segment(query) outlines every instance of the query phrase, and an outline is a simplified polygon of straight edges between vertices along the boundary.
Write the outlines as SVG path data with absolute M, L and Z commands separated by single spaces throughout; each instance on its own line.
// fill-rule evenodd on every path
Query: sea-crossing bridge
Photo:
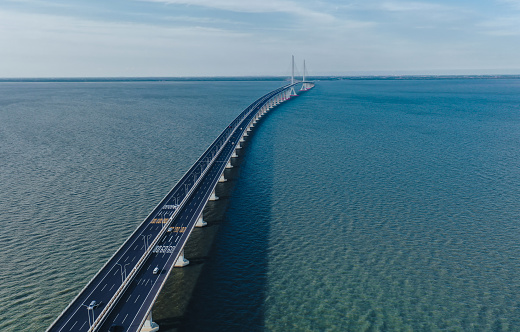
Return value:
M 270 92 L 255 101 L 237 116 L 223 131 L 155 208 L 64 310 L 48 329 L 47 332 L 118 331 L 158 331 L 158 325 L 152 321 L 151 311 L 153 305 L 173 268 L 186 266 L 189 262 L 184 256 L 184 247 L 194 227 L 203 227 L 205 224 L 202 213 L 207 201 L 219 199 L 215 195 L 216 184 L 225 181 L 224 170 L 232 167 L 231 158 L 238 157 L 236 153 L 258 120 L 271 109 L 297 95 L 296 90 L 305 91 L 314 87 L 314 83 L 306 80 L 295 83 L 292 78 L 291 83 Z

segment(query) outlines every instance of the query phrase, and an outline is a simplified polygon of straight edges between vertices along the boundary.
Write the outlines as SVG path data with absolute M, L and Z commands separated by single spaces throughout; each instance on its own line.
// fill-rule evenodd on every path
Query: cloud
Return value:
M 384 2 L 380 4 L 379 8 L 380 10 L 396 12 L 408 12 L 415 11 L 427 13 L 433 11 L 448 11 L 454 9 L 448 6 L 431 3 L 410 1 L 408 2 Z
M 0 59 L 0 77 L 99 76 L 163 76 L 204 75 L 205 67 L 200 65 L 200 61 L 210 58 L 212 54 L 224 54 L 228 52 L 239 52 L 242 46 L 254 48 L 250 35 L 245 32 L 195 26 L 168 27 L 143 24 L 103 22 L 49 15 L 19 13 L 0 10 Z
M 511 36 L 520 36 L 520 16 L 508 16 L 492 19 L 483 22 L 477 25 L 482 28 L 483 33 L 488 35 L 495 36 L 504 36 L 502 37 Z
M 297 2 L 280 0 L 266 0 L 254 1 L 232 0 L 141 0 L 141 1 L 190 6 L 196 6 L 216 9 L 235 12 L 252 13 L 283 13 L 300 16 L 309 19 L 320 21 L 334 21 L 334 16 L 320 11 L 310 9 L 301 5 Z
M 520 0 L 497 0 L 498 3 L 502 3 L 507 4 L 513 7 L 513 8 L 520 9 Z
M 464 6 L 460 3 L 438 4 L 426 1 L 388 0 L 359 1 L 344 5 L 323 1 L 309 3 L 289 0 L 248 2 L 233 0 L 137 0 L 124 7 L 112 6 L 110 12 L 102 11 L 95 3 L 83 3 L 68 10 L 51 10 L 28 6 L 11 7 L 0 4 L 0 77 L 73 76 L 182 76 L 285 75 L 291 53 L 299 60 L 305 58 L 309 67 L 315 70 L 312 74 L 328 72 L 344 73 L 355 70 L 385 70 L 447 68 L 463 68 L 468 65 L 478 68 L 495 68 L 498 62 L 511 68 L 518 68 L 518 47 L 509 36 L 518 36 L 520 32 L 520 20 L 515 17 L 516 12 L 502 10 L 488 14 L 490 7 Z

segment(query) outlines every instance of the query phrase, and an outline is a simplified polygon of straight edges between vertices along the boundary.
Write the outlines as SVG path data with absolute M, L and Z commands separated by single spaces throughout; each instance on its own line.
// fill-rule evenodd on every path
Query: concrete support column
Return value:
M 227 180 L 224 175 L 224 173 L 222 173 L 218 181 L 220 183 L 226 182 Z
M 216 195 L 215 192 L 215 190 L 213 190 L 211 195 L 210 196 L 209 200 L 211 201 L 215 201 L 219 199 Z
M 231 161 L 228 161 L 228 162 L 225 168 L 229 169 L 234 167 L 232 165 L 231 162 Z
M 236 148 L 233 152 L 232 156 L 231 157 L 235 158 L 239 157 L 238 156 Z
M 184 254 L 184 249 L 183 249 L 180 254 L 177 260 L 174 265 L 176 267 L 183 267 L 188 265 L 189 264 L 189 260 L 185 259 Z
M 202 212 L 198 219 L 196 225 L 195 223 L 195 227 L 203 227 L 207 225 L 207 221 L 206 223 L 203 219 L 203 215 Z
M 141 332 L 154 332 L 159 331 L 159 325 L 152 320 L 152 313 L 151 310 L 147 317 L 143 326 L 141 329 Z

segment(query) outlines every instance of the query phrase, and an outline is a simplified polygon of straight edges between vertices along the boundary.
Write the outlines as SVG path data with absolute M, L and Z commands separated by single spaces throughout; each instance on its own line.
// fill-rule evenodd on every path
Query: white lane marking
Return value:
M 115 285 L 114 283 L 111 288 L 108 290 L 111 291 Z
M 72 330 L 77 323 L 77 321 L 75 321 L 75 322 L 69 330 L 70 332 Z
M 134 303 L 136 303 L 140 296 L 140 293 L 135 300 Z
M 104 290 L 107 285 L 106 283 L 101 290 L 101 292 Z
M 131 294 L 130 294 L 126 301 L 127 302 L 130 300 L 131 296 Z
M 86 323 L 86 320 L 82 325 L 79 330 L 82 330 Z
M 127 314 L 121 323 L 123 324 L 126 319 L 128 316 L 128 314 Z

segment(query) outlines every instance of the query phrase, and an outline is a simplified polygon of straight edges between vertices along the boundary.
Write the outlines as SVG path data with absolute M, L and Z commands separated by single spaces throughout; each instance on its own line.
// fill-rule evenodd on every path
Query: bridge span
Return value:
M 218 183 L 225 181 L 224 170 L 232 167 L 231 158 L 237 157 L 236 151 L 259 119 L 270 110 L 279 104 L 296 96 L 295 87 L 301 85 L 300 91 L 306 91 L 314 87 L 314 82 L 304 81 L 295 83 L 293 79 L 291 83 L 270 92 L 259 98 L 239 114 L 221 133 L 156 207 L 152 211 L 52 324 L 46 331 L 55 332 L 110 331 L 158 331 L 159 327 L 152 319 L 151 313 L 152 307 L 173 268 L 186 266 L 189 262 L 184 256 L 184 247 L 194 227 L 202 227 L 206 224 L 203 219 L 203 210 L 208 200 L 217 200 L 214 189 Z

